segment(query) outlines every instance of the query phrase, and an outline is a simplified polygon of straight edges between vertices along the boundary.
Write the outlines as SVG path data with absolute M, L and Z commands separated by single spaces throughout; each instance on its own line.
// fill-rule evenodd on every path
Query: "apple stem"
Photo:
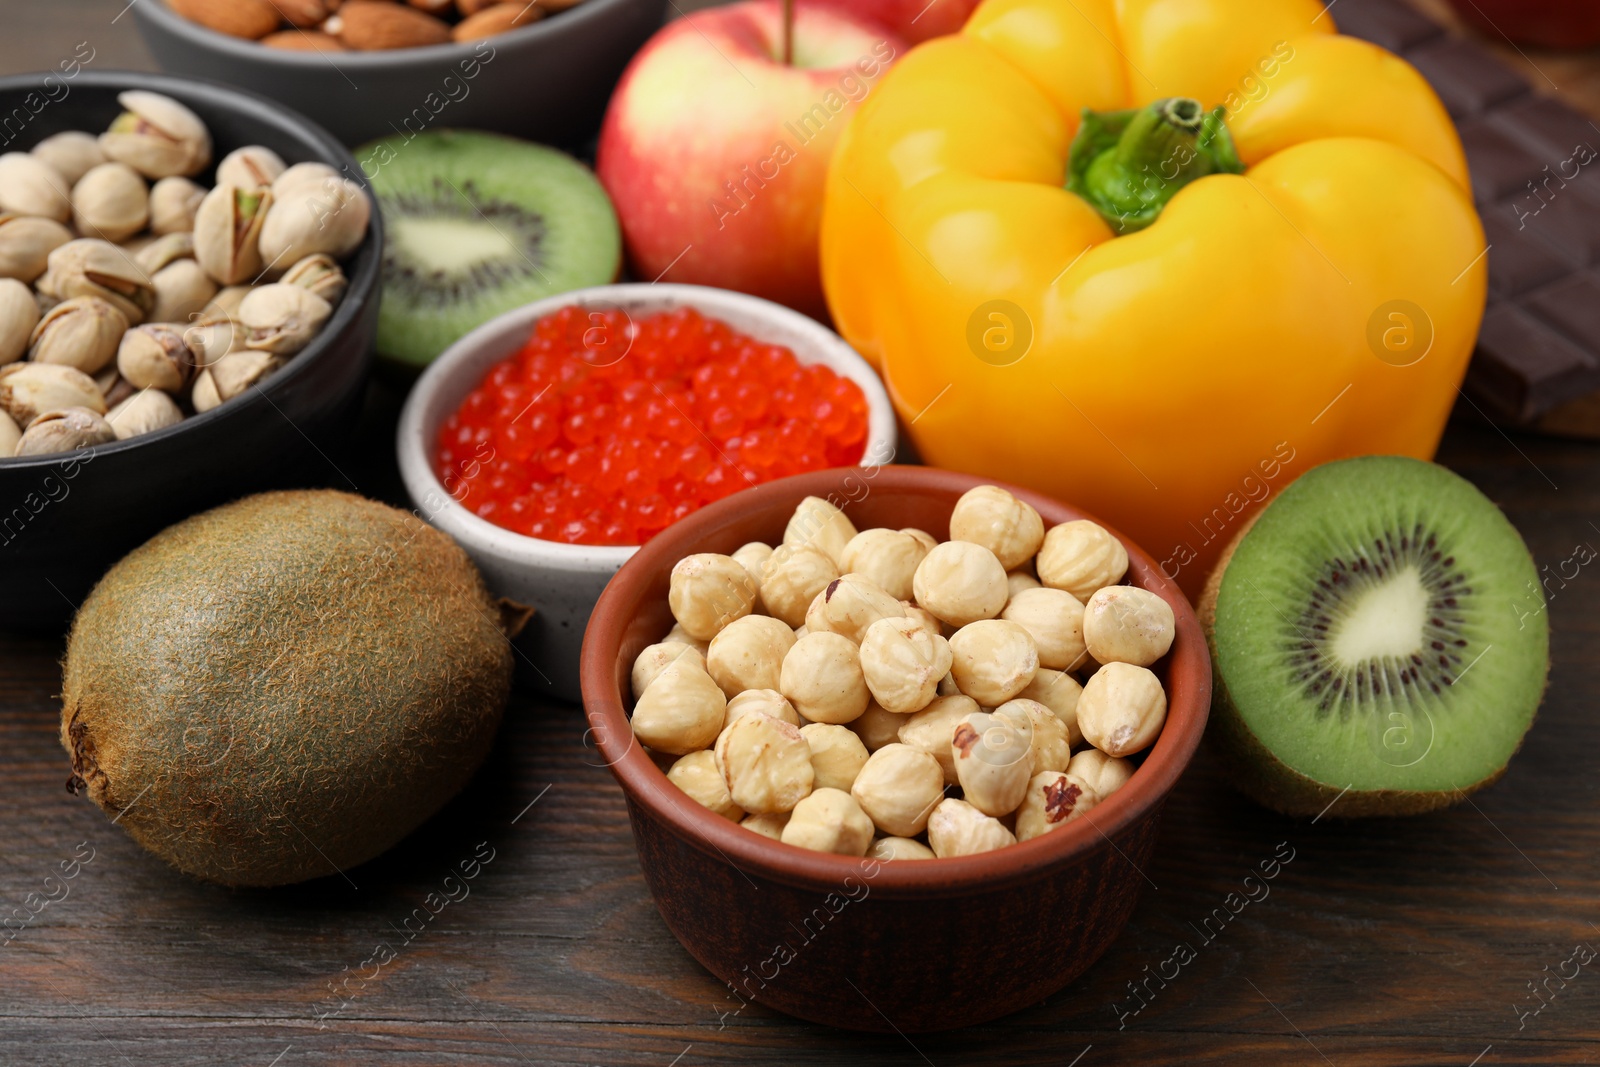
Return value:
M 793 66 L 794 4 L 794 0 L 782 0 L 782 60 L 785 65 Z

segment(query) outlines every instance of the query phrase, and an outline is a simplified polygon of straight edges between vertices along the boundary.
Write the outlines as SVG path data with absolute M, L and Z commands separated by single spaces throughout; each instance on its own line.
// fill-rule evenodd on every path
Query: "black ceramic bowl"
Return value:
M 376 324 L 383 234 L 375 208 L 367 238 L 345 265 L 350 288 L 317 338 L 262 384 L 220 406 L 164 430 L 74 453 L 0 459 L 0 618 L 0 630 L 58 630 L 99 577 L 123 554 L 166 526 L 197 511 L 264 488 L 326 483 L 338 477 L 325 454 L 354 420 L 362 397 Z M 198 80 L 115 71 L 81 71 L 75 76 L 28 74 L 0 78 L 0 116 L 31 116 L 3 150 L 24 150 L 50 134 L 68 130 L 103 131 L 120 111 L 117 94 L 136 87 L 168 95 L 194 110 L 209 126 L 215 160 L 237 147 L 260 143 L 291 163 L 317 160 L 354 173 L 355 163 L 339 143 L 317 125 L 261 97 Z M 208 186 L 209 170 L 195 179 Z
M 574 147 L 597 132 L 605 105 L 628 60 L 662 24 L 668 0 L 591 0 L 530 25 L 480 41 L 380 51 L 327 54 L 276 49 L 214 31 L 175 14 L 163 0 L 143 0 L 132 13 L 147 44 L 164 70 L 229 82 L 265 94 L 313 117 L 352 146 L 376 138 L 449 127 L 484 129 Z

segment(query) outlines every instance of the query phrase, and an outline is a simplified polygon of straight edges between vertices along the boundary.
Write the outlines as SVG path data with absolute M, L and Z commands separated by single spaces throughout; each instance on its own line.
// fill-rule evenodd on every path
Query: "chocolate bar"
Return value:
M 1474 402 L 1501 423 L 1600 437 L 1600 350 L 1600 127 L 1582 112 L 1540 92 L 1481 45 L 1450 32 L 1402 0 L 1335 0 L 1328 6 L 1341 31 L 1402 55 L 1429 80 L 1458 126 L 1472 175 L 1472 193 L 1484 224 L 1488 244 L 1489 304 L 1465 388 Z

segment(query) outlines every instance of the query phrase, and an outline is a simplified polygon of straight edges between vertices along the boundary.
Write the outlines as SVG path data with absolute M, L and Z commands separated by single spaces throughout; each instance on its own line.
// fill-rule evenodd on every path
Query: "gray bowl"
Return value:
M 344 264 L 350 287 L 319 335 L 277 372 L 234 400 L 156 432 L 77 452 L 0 459 L 0 631 L 59 630 L 100 576 L 121 556 L 163 528 L 198 511 L 260 489 L 306 485 L 349 486 L 327 457 L 355 423 L 365 385 L 377 316 L 383 239 L 382 220 L 376 210 L 363 243 Z M 210 129 L 216 159 L 243 145 L 265 144 L 288 162 L 321 161 L 338 169 L 354 165 L 348 153 L 322 129 L 266 99 L 205 82 L 143 73 L 83 70 L 66 83 L 71 91 L 40 109 L 7 149 L 24 150 L 51 134 L 65 130 L 103 131 L 121 111 L 116 94 L 132 88 L 170 95 L 196 112 Z M 50 92 L 43 73 L 0 78 L 0 115 L 25 114 L 24 102 Z M 209 186 L 210 168 L 195 179 Z
M 491 130 L 547 143 L 573 145 L 595 134 L 611 91 L 631 57 L 662 24 L 666 0 L 591 0 L 529 26 L 474 43 L 331 55 L 274 49 L 210 30 L 173 13 L 162 0 L 145 0 L 132 6 L 142 35 L 164 70 L 230 83 L 258 92 L 306 115 L 352 146 L 382 136 L 453 127 Z

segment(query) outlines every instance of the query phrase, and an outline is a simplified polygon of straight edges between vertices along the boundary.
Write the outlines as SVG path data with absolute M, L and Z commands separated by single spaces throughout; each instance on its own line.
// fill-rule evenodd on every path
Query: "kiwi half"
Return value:
M 357 150 L 381 210 L 387 234 L 377 344 L 380 356 L 411 367 L 423 367 L 468 331 L 504 312 L 557 293 L 614 281 L 621 266 L 621 239 L 615 211 L 590 169 L 557 150 L 500 135 L 466 130 L 444 130 L 377 140 Z
M 1443 807 L 1498 779 L 1534 719 L 1548 673 L 1548 624 L 1536 566 L 1518 533 L 1496 506 L 1465 480 L 1437 465 L 1400 457 L 1366 457 L 1331 463 L 1310 471 L 1284 490 L 1236 539 L 1211 576 L 1199 607 L 1215 666 L 1212 738 L 1240 788 L 1263 804 L 1288 814 L 1329 815 L 1406 814 Z

